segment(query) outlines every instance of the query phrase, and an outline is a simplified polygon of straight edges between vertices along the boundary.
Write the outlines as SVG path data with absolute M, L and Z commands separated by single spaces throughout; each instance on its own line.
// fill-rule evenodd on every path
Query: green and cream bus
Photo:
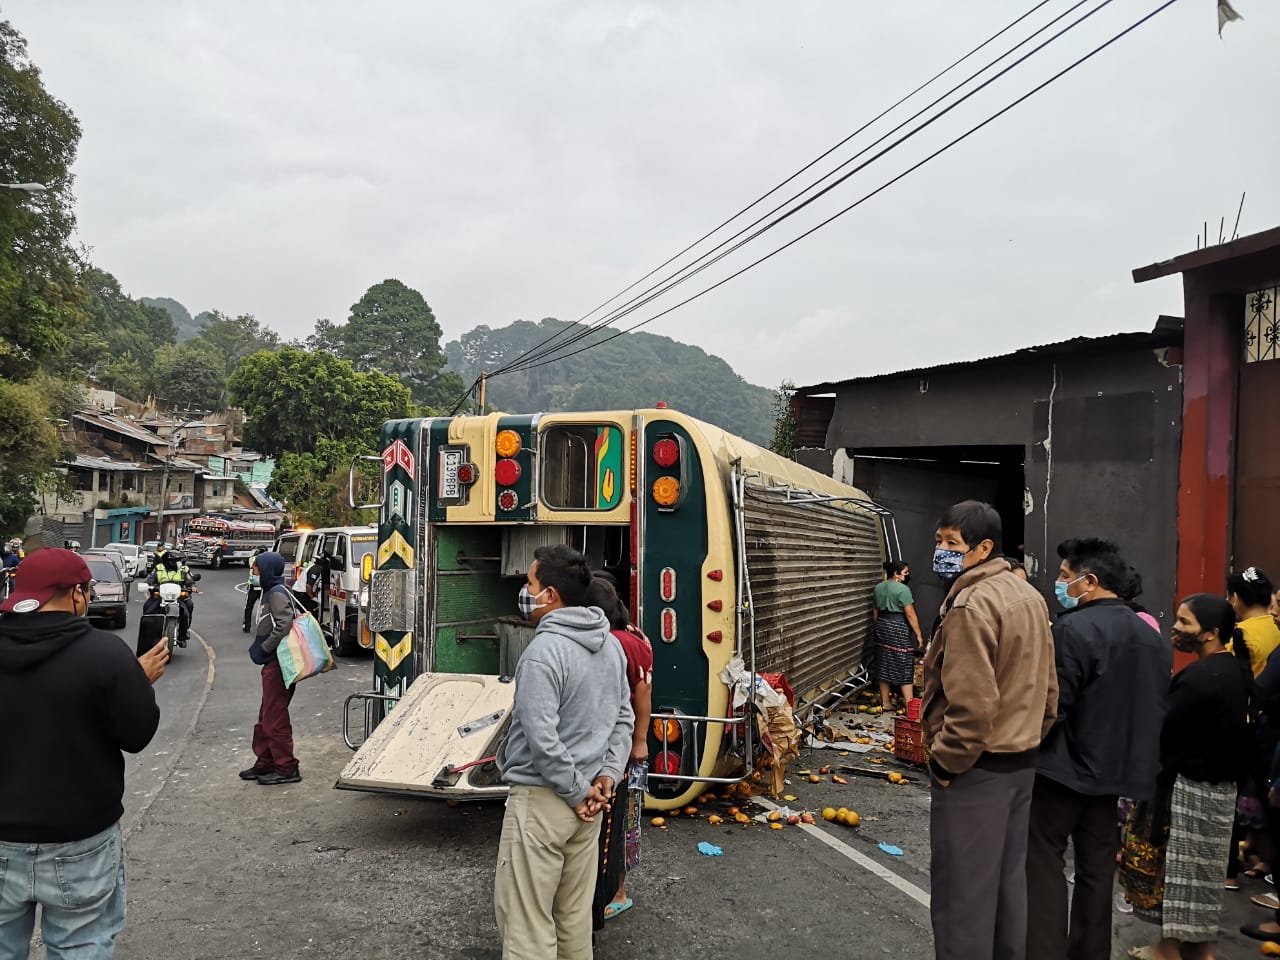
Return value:
M 348 698 L 343 735 L 357 753 L 341 775 L 338 787 L 462 800 L 501 796 L 506 792 L 492 759 L 509 723 L 515 666 L 534 631 L 518 614 L 515 600 L 537 547 L 567 543 L 617 580 L 635 621 L 651 639 L 655 661 L 650 753 L 650 805 L 664 809 L 684 804 L 707 784 L 749 777 L 758 749 L 753 710 L 756 674 L 784 673 L 794 691 L 798 716 L 853 692 L 866 683 L 865 654 L 870 650 L 871 595 L 887 555 L 897 552 L 891 516 L 860 491 L 669 408 L 630 411 L 415 419 L 387 422 L 381 434 L 381 489 L 377 503 L 355 504 L 356 464 L 353 468 L 353 505 L 380 509 L 377 550 L 366 564 L 365 605 L 374 648 L 373 689 Z M 723 675 L 735 676 L 748 701 L 735 710 Z

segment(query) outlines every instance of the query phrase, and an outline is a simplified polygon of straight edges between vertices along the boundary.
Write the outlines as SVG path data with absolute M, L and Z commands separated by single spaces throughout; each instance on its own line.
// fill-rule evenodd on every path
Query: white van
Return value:
M 364 556 L 375 553 L 377 546 L 377 529 L 375 525 L 365 526 L 337 527 L 291 531 L 280 536 L 276 543 L 276 549 L 285 559 L 285 584 L 300 594 L 305 594 L 305 573 L 319 557 L 327 553 L 331 559 L 327 602 L 324 610 L 316 612 L 336 652 L 342 655 L 352 655 L 359 649 L 372 649 L 373 637 L 363 624 L 359 612 L 359 594 L 363 585 L 361 571 Z

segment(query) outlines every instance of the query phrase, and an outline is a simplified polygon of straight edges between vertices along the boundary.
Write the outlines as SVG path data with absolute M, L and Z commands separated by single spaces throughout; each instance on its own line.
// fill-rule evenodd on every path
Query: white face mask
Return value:
M 520 612 L 526 619 L 530 618 L 534 612 L 549 605 L 546 603 L 538 603 L 538 598 L 547 592 L 545 589 L 536 595 L 530 593 L 527 585 L 523 585 L 520 590 L 517 600 L 517 605 Z

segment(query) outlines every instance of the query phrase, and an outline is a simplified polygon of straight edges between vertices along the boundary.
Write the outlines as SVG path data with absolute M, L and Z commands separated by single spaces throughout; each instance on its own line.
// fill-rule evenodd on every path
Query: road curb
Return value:
M 199 641 L 206 653 L 208 663 L 205 687 L 196 706 L 190 721 L 172 753 L 168 766 L 159 782 L 145 799 L 128 823 L 122 826 L 122 837 L 127 840 L 138 828 L 163 789 L 168 784 L 179 761 L 188 746 L 207 701 L 216 676 L 216 652 L 197 631 L 190 630 L 188 634 Z

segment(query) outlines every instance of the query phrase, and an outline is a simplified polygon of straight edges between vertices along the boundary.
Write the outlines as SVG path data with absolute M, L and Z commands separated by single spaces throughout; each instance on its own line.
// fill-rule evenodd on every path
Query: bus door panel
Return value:
M 477 799 L 506 795 L 506 786 L 495 777 L 492 764 L 478 763 L 494 755 L 506 729 L 514 697 L 514 683 L 495 676 L 427 673 L 415 680 L 398 704 L 374 730 L 342 772 L 337 783 L 338 788 L 375 792 L 408 793 L 446 798 Z

